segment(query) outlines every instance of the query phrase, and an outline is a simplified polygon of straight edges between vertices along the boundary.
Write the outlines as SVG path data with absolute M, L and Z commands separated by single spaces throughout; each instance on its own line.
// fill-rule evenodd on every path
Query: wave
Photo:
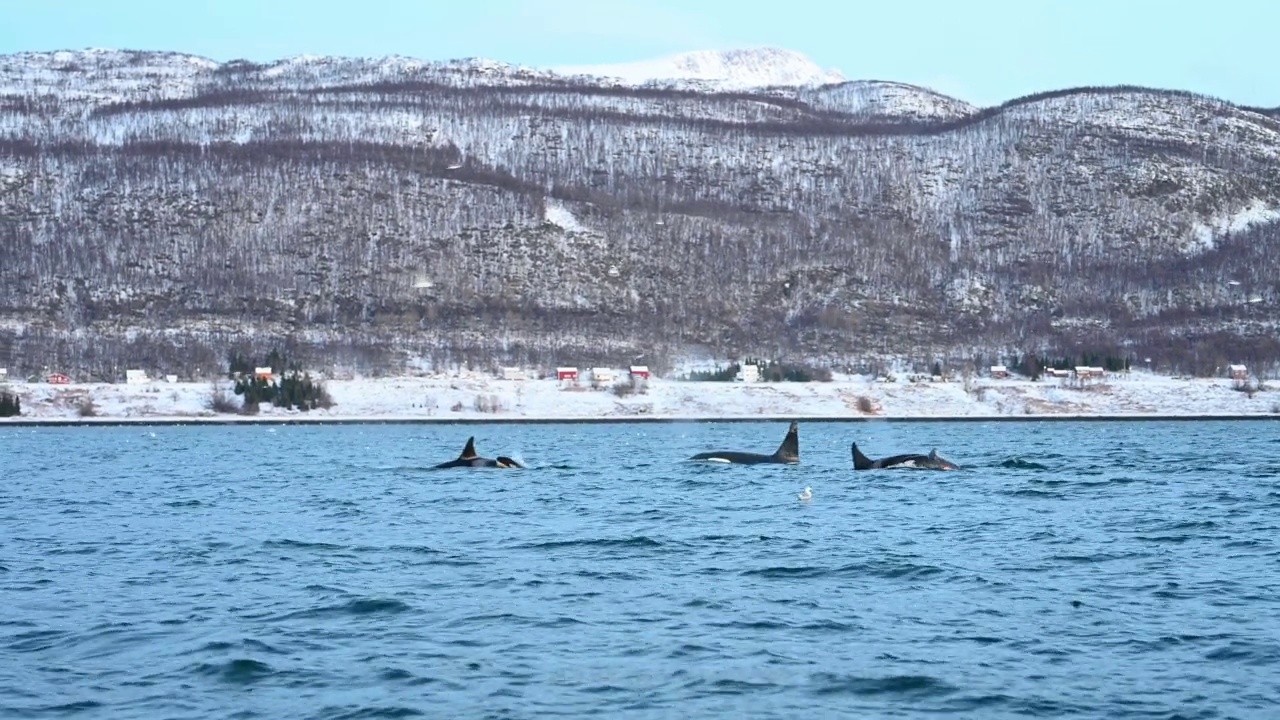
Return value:
M 391 719 L 422 716 L 426 714 L 425 711 L 410 707 L 402 706 L 347 706 L 339 707 L 331 706 L 323 709 L 316 720 L 342 720 Z
M 1076 564 L 1081 563 L 1090 564 L 1125 559 L 1134 559 L 1150 557 L 1150 553 L 1132 552 L 1130 553 L 1117 553 L 1073 554 L 1052 555 L 1045 559 L 1057 562 Z
M 888 560 L 876 560 L 866 562 L 849 564 L 837 567 L 809 566 L 774 566 L 744 570 L 739 574 L 750 577 L 761 577 L 771 579 L 810 579 L 826 577 L 874 577 L 888 579 L 916 579 L 934 576 L 945 572 L 940 568 L 932 565 Z
M 97 545 L 90 543 L 81 543 L 71 546 L 60 546 L 52 548 L 46 551 L 51 555 L 85 555 L 98 553 L 100 549 Z
M 802 579 L 822 577 L 832 573 L 829 568 L 815 566 L 776 566 L 742 571 L 742 576 L 755 576 L 776 579 Z
M 942 568 L 933 565 L 887 560 L 876 560 L 868 562 L 846 565 L 837 569 L 836 574 L 843 576 L 870 576 L 888 579 L 917 579 L 936 576 L 944 572 Z
M 861 696 L 892 695 L 916 699 L 943 696 L 956 692 L 957 688 L 939 678 L 923 675 L 894 675 L 878 677 L 867 677 L 847 675 L 839 675 L 825 672 L 813 675 L 811 679 L 815 686 L 813 691 L 818 694 L 848 694 Z
M 669 653 L 667 657 L 672 659 L 691 656 L 712 655 L 721 654 L 718 649 L 710 646 L 687 642 L 681 644 Z
M 286 548 L 310 550 L 337 551 L 350 549 L 347 546 L 323 542 L 311 542 L 288 539 L 281 540 L 269 540 L 262 543 L 264 547 L 271 548 Z
M 589 547 L 610 548 L 614 547 L 629 548 L 653 548 L 662 547 L 663 543 L 646 536 L 636 536 L 627 538 L 596 538 L 552 541 L 538 542 L 518 545 L 514 546 L 519 549 L 551 550 L 578 547 Z
M 392 615 L 411 611 L 413 607 L 401 601 L 392 599 L 362 598 L 357 598 L 344 603 L 304 609 L 265 618 L 270 621 L 287 621 L 301 619 L 312 619 L 338 615 L 364 616 L 379 614 L 388 614 Z
M 67 638 L 72 634 L 68 631 L 64 630 L 43 629 L 16 634 L 10 638 L 6 648 L 11 651 L 22 652 L 39 652 L 53 648 L 57 645 L 55 641 Z
M 1274 666 L 1280 659 L 1280 644 L 1272 643 L 1261 643 L 1236 640 L 1208 652 L 1204 656 L 1205 660 L 1220 661 L 1226 661 L 1251 666 Z
M 1105 487 L 1115 485 L 1123 485 L 1149 482 L 1149 480 L 1126 476 L 1120 476 L 1094 481 L 1088 481 L 1082 480 L 1074 482 L 1074 486 L 1086 488 Z
M 604 572 L 593 570 L 580 570 L 575 573 L 576 576 L 593 580 L 603 580 L 634 581 L 642 579 L 642 576 L 630 572 L 622 571 L 614 571 Z
M 798 629 L 826 633 L 852 632 L 862 629 L 862 626 L 831 620 L 819 620 L 821 621 L 811 622 L 798 626 Z
M 211 641 L 196 649 L 188 651 L 182 654 L 199 654 L 220 653 L 240 649 L 279 655 L 287 654 L 287 652 L 262 641 L 250 638 L 239 642 L 223 641 Z
M 1187 521 L 1172 523 L 1162 526 L 1159 529 L 1170 531 L 1179 530 L 1214 529 L 1219 527 L 1218 523 L 1210 520 L 1204 520 L 1202 521 Z
M 1020 488 L 1012 490 L 1000 490 L 999 493 L 1010 497 L 1027 498 L 1048 499 L 1061 500 L 1067 497 L 1064 493 L 1038 489 L 1034 488 Z
M 734 621 L 711 623 L 711 627 L 726 629 L 765 630 L 781 630 L 794 628 L 792 624 L 780 621 L 770 620 L 738 621 Z
M 997 464 L 996 467 L 1008 469 L 1031 470 L 1050 470 L 1048 466 L 1032 461 L 1014 457 L 1003 461 Z
M 277 674 L 271 666 L 263 662 L 247 658 L 238 658 L 222 663 L 201 663 L 195 666 L 192 670 L 195 674 L 215 677 L 221 681 L 233 684 L 251 684 Z
M 74 702 L 57 704 L 23 709 L 15 708 L 21 716 L 68 716 L 98 710 L 106 706 L 102 702 L 90 700 L 83 700 Z M 0 709 L 8 709 L 1 706 Z
M 772 682 L 754 682 L 731 679 L 720 679 L 707 684 L 706 691 L 712 694 L 727 694 L 731 695 L 746 694 L 754 694 L 779 687 Z
M 530 623 L 534 621 L 530 618 L 512 613 L 486 613 L 458 618 L 445 624 L 445 627 L 459 627 L 477 624 L 483 625 L 488 624 L 503 624 L 515 621 L 515 622 Z

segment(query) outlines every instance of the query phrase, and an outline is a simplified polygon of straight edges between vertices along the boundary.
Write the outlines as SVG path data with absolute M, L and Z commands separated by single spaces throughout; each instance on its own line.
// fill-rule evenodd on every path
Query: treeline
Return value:
M 830 382 L 833 376 L 831 368 L 802 363 L 763 360 L 754 358 L 746 358 L 739 362 L 732 362 L 727 367 L 708 370 L 698 370 L 690 371 L 681 379 L 691 381 L 732 382 L 736 380 L 744 365 L 755 365 L 758 371 L 758 380 L 765 382 Z
M 303 104 L 314 109 L 318 102 L 304 103 L 302 97 L 351 97 L 359 106 L 373 111 L 402 107 L 421 107 L 423 97 L 436 101 L 460 98 L 480 110 L 509 107 L 512 100 L 550 116 L 577 119 L 588 117 L 643 123 L 668 121 L 670 114 L 614 113 L 590 103 L 592 98 L 632 99 L 644 101 L 654 107 L 681 105 L 763 104 L 793 113 L 785 122 L 761 120 L 748 123 L 755 131 L 772 134 L 830 134 L 847 136 L 902 135 L 928 136 L 952 132 L 992 120 L 1014 109 L 1063 98 L 1091 98 L 1120 95 L 1139 95 L 1191 102 L 1274 117 L 1265 109 L 1237 106 L 1218 98 L 1194 92 L 1131 85 L 1070 87 L 1028 94 L 956 118 L 922 119 L 907 117 L 890 121 L 868 121 L 860 115 L 817 108 L 792 94 L 773 92 L 720 92 L 649 86 L 643 87 L 586 84 L 568 79 L 560 82 L 539 81 L 504 85 L 463 85 L 440 78 L 384 80 L 285 88 L 254 81 L 250 76 L 238 72 L 190 97 L 131 100 L 100 105 L 91 111 L 91 117 L 235 106 Z M 714 131 L 743 126 L 744 122 L 705 118 L 697 121 L 700 130 Z M 584 107 L 548 98 L 571 98 Z
M 243 413 L 256 414 L 263 402 L 278 407 L 303 411 L 331 408 L 334 403 L 323 383 L 312 378 L 310 373 L 304 370 L 301 363 L 288 357 L 286 353 L 274 348 L 264 355 L 255 357 L 245 351 L 233 348 L 227 352 L 227 377 L 234 381 L 233 389 L 234 394 L 243 398 Z M 270 368 L 270 376 L 261 376 L 256 373 L 257 368 Z
M 259 359 L 251 357 L 248 353 L 235 349 L 230 349 L 227 354 L 227 379 L 238 380 L 244 377 L 252 377 L 257 369 L 262 367 L 269 368 L 272 373 L 279 375 L 289 371 L 301 372 L 301 365 L 296 362 L 290 363 L 284 353 L 277 349 L 273 349 Z
M 1100 367 L 1109 372 L 1117 372 L 1128 371 L 1131 366 L 1131 359 L 1125 356 L 1092 352 L 1084 352 L 1077 355 L 1068 355 L 1042 358 L 1033 353 L 1009 355 L 1004 364 L 1008 369 L 1035 380 L 1040 378 L 1046 369 L 1065 370 L 1073 370 L 1078 367 Z
M 1032 376 L 1034 368 L 1092 365 L 1118 370 L 1128 366 L 1170 374 L 1221 376 L 1229 364 L 1245 364 L 1257 377 L 1275 377 L 1280 371 L 1280 341 L 1275 337 L 1243 337 L 1227 330 L 1190 337 L 1159 331 L 1145 333 L 1134 347 L 1120 352 L 1114 339 L 1101 338 L 1083 350 L 1006 353 L 980 350 L 1000 343 L 1003 338 L 953 340 L 922 338 L 909 345 L 895 344 L 871 347 L 862 342 L 838 348 L 823 344 L 811 345 L 805 336 L 742 335 L 731 340 L 681 342 L 678 337 L 649 339 L 649 331 L 615 335 L 592 333 L 577 335 L 564 330 L 520 332 L 502 329 L 506 341 L 501 345 L 476 334 L 458 338 L 443 334 L 406 343 L 392 332 L 336 331 L 327 336 L 307 331 L 306 339 L 273 332 L 260 334 L 296 349 L 286 357 L 306 357 L 276 375 L 306 368 L 331 374 L 353 372 L 372 377 L 390 376 L 426 368 L 441 370 L 460 368 L 497 373 L 501 367 L 618 366 L 639 355 L 656 374 L 669 373 L 695 345 L 701 353 L 731 357 L 742 347 L 759 346 L 813 360 L 785 362 L 801 372 L 765 373 L 766 381 L 822 381 L 830 369 L 871 373 L 912 357 L 946 358 L 915 362 L 921 372 L 959 372 L 966 367 L 983 372 L 991 365 L 1003 364 L 1016 372 Z M 151 368 L 158 339 L 172 352 L 163 367 L 186 382 L 228 375 L 225 348 L 238 340 L 231 336 L 219 340 L 176 328 L 149 342 L 145 336 L 131 342 L 120 337 L 96 336 L 91 347 L 82 341 L 85 331 L 59 338 L 46 331 L 17 345 L 10 334 L 0 332 L 0 362 L 7 362 L 12 377 L 43 377 L 46 372 L 66 372 L 77 382 L 123 382 L 123 368 Z M 733 363 L 717 372 L 691 375 L 692 380 L 733 380 L 741 366 Z M 251 372 L 250 364 L 266 360 L 262 357 L 236 365 Z M 1056 341 L 1046 336 L 1044 346 L 1052 349 Z
M 322 383 L 312 379 L 309 374 L 298 371 L 289 371 L 279 378 L 268 381 L 266 378 L 251 376 L 238 379 L 234 386 L 234 394 L 243 397 L 244 412 L 248 414 L 256 414 L 263 402 L 278 407 L 303 411 L 332 408 L 334 402 Z

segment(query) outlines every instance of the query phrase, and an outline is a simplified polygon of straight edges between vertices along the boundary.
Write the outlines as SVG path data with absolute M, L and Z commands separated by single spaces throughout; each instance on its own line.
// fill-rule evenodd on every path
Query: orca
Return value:
M 932 449 L 928 455 L 920 454 L 901 454 L 873 460 L 865 456 L 858 448 L 855 441 L 852 445 L 852 454 L 855 470 L 886 469 L 907 468 L 941 470 L 957 470 L 958 466 L 938 455 L 936 449 Z
M 690 460 L 701 461 L 746 464 L 764 464 L 771 463 L 792 464 L 799 463 L 798 422 L 792 421 L 786 436 L 776 452 L 770 455 L 732 451 L 715 451 L 699 453 L 691 457 Z
M 523 465 L 511 458 L 503 456 L 499 456 L 495 459 L 480 457 L 476 452 L 474 446 L 474 435 L 468 440 L 460 455 L 454 460 L 438 464 L 432 469 L 443 469 L 461 467 L 480 467 L 509 469 L 514 468 L 523 468 Z

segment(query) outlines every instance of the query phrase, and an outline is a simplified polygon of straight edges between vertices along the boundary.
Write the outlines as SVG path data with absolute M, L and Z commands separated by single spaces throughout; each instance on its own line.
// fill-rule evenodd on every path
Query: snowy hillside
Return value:
M 867 368 L 889 357 L 975 361 L 1016 352 L 1156 357 L 1173 368 L 1212 373 L 1232 362 L 1275 362 L 1280 351 L 1280 123 L 1267 113 L 1184 92 L 1127 87 L 1059 89 L 980 109 L 920 87 L 880 81 L 845 82 L 787 51 L 693 54 L 634 71 L 629 82 L 673 75 L 683 79 L 641 85 L 476 59 L 430 62 L 400 57 L 360 59 L 302 56 L 269 63 L 217 62 L 178 53 L 95 50 L 0 56 L 0 349 L 0 366 L 24 373 L 50 366 L 108 376 L 133 361 L 177 371 L 218 366 L 232 345 L 253 352 L 284 346 L 309 361 L 386 370 L 425 358 L 434 363 L 612 363 L 642 355 L 655 368 L 695 350 L 716 357 L 753 354 Z

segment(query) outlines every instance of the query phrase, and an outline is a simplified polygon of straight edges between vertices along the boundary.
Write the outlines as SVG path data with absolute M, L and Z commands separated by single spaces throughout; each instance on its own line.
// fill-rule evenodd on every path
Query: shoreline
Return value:
M 1227 378 L 1178 378 L 1142 372 L 1115 374 L 1087 382 L 974 377 L 961 382 L 846 375 L 824 382 L 704 382 L 653 378 L 638 384 L 625 381 L 593 387 L 547 379 L 504 379 L 475 371 L 450 375 L 322 379 L 334 405 L 304 412 L 263 405 L 258 414 L 242 414 L 242 399 L 232 393 L 230 381 L 110 383 L 4 383 L 1 387 L 21 398 L 22 415 L 0 419 L 0 427 L 144 425 L 334 425 L 416 424 L 420 425 L 637 423 L 856 422 L 1196 421 L 1280 419 L 1280 389 L 1255 380 L 1249 387 Z
M 84 418 L 49 417 L 0 418 L 0 427 L 172 426 L 193 425 L 431 425 L 537 425 L 731 423 L 780 423 L 793 421 L 803 423 L 918 423 L 1045 422 L 1280 421 L 1280 415 L 1267 413 L 1237 414 L 1200 413 L 1196 414 L 1161 414 L 1157 413 L 1103 414 L 908 416 L 895 417 L 875 416 L 747 416 L 733 415 L 719 416 L 543 417 L 428 417 L 406 416 L 367 417 L 355 416 L 308 416 L 301 413 L 297 416 L 284 414 L 261 416 L 88 417 Z

